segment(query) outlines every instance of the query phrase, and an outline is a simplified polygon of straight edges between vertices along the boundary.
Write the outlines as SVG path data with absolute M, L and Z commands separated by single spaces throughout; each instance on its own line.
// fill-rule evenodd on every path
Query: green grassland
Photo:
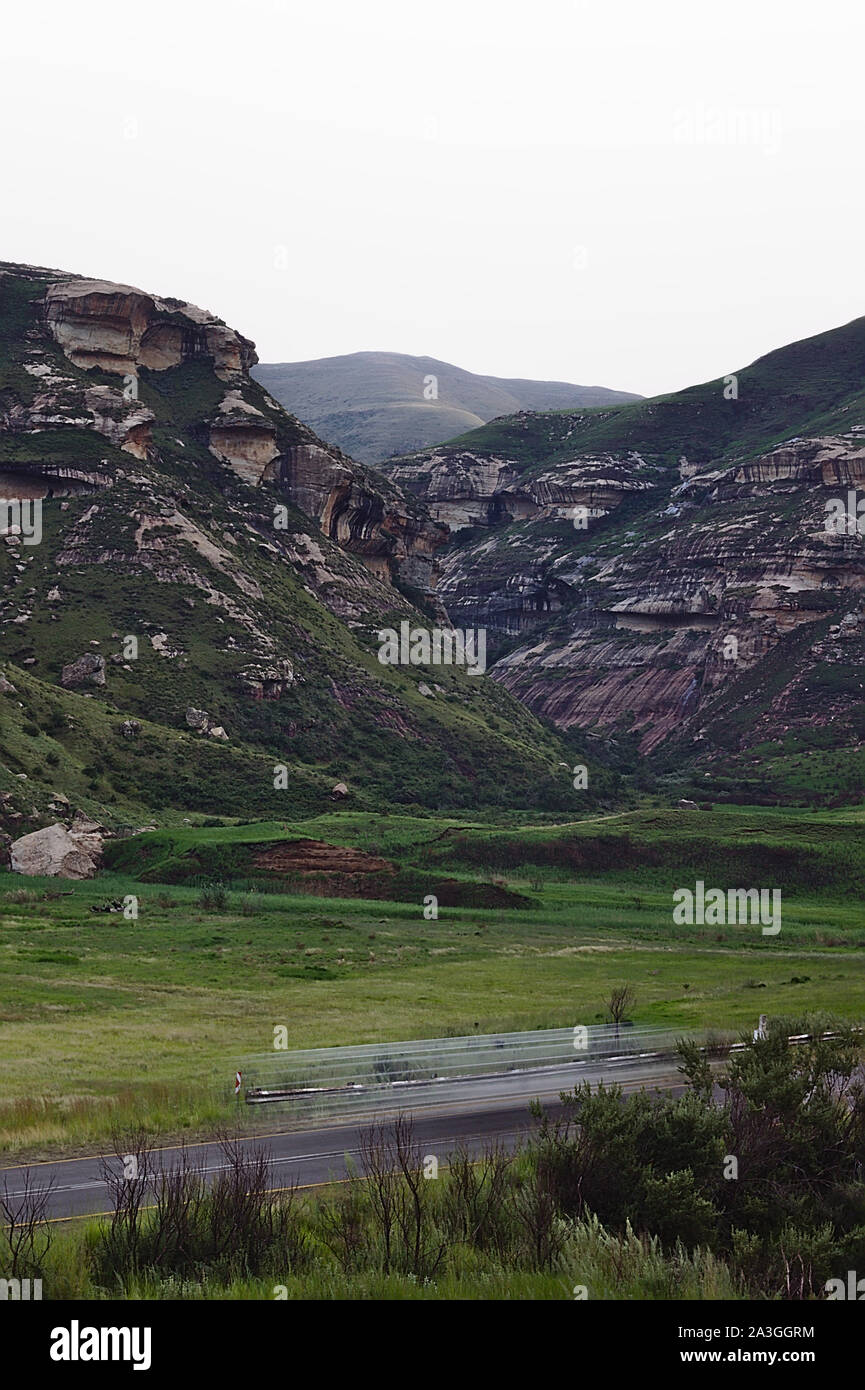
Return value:
M 45 1154 L 103 1141 L 114 1124 L 140 1122 L 156 1134 L 200 1134 L 239 1117 L 230 1095 L 234 1070 L 248 1055 L 270 1049 L 275 1025 L 285 1025 L 292 1048 L 602 1022 L 611 988 L 629 982 L 636 992 L 632 1021 L 683 1029 L 750 1029 L 760 1013 L 794 1016 L 825 1009 L 857 1021 L 865 1016 L 865 933 L 859 890 L 865 866 L 862 808 L 816 813 L 735 808 L 698 812 L 645 808 L 558 825 L 502 826 L 444 818 L 332 812 L 311 819 L 222 826 L 183 826 L 109 843 L 106 872 L 81 884 L 4 875 L 0 881 L 0 1050 L 3 1080 L 0 1145 L 5 1153 Z M 334 899 L 287 891 L 249 868 L 252 847 L 301 837 L 359 848 L 390 858 L 417 890 L 414 901 Z M 671 893 L 700 877 L 708 886 L 781 888 L 783 930 L 769 938 L 756 925 L 674 926 Z M 493 884 L 523 899 L 514 909 L 441 907 L 438 920 L 424 920 L 423 899 L 442 874 L 476 885 Z M 90 910 L 128 893 L 139 898 L 138 920 Z M 203 906 L 203 882 L 224 885 L 223 905 Z

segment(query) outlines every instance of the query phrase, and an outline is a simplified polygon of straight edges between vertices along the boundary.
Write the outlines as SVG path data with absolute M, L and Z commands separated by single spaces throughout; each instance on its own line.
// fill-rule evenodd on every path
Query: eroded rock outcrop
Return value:
M 35 321 L 20 368 L 26 388 L 0 411 L 0 429 L 29 441 L 23 475 L 39 496 L 100 489 L 129 477 L 124 459 L 156 462 L 157 453 L 176 443 L 181 452 L 203 439 L 210 454 L 247 485 L 270 488 L 315 520 L 328 538 L 357 556 L 385 583 L 405 582 L 431 595 L 437 580 L 436 555 L 447 539 L 447 528 L 435 524 L 423 507 L 378 474 L 326 444 L 273 400 L 249 374 L 257 359 L 254 344 L 212 314 L 184 301 L 149 294 L 134 287 L 0 263 L 0 278 L 31 289 Z M 159 377 L 176 378 L 185 399 L 183 424 L 167 439 L 157 431 L 170 422 Z M 59 434 L 96 436 L 105 442 L 104 458 L 91 448 L 59 447 Z M 117 377 L 116 386 L 86 380 L 93 369 Z M 90 466 L 82 466 L 80 455 L 94 455 Z M 140 398 L 156 383 L 156 396 Z
M 208 735 L 214 738 L 224 741 L 228 741 L 228 735 L 223 727 L 215 722 L 206 711 L 192 707 L 188 707 L 185 716 L 187 725 L 196 732 Z
M 246 667 L 239 673 L 238 680 L 243 690 L 256 700 L 279 700 L 295 682 L 296 676 L 291 662 L 284 659 L 268 665 L 262 664 L 253 664 Z
M 93 367 L 118 374 L 135 376 L 142 367 L 160 372 L 194 358 L 209 358 L 218 377 L 228 381 L 247 371 L 256 360 L 253 344 L 208 312 L 180 300 L 159 298 L 129 286 L 82 278 L 60 277 L 48 286 L 45 297 L 45 318 L 51 334 L 71 362 L 86 369 Z
M 424 501 L 433 517 L 447 525 L 453 532 L 476 526 L 496 527 L 517 520 L 537 519 L 541 520 L 574 519 L 577 507 L 583 509 L 587 519 L 599 519 L 615 509 L 628 493 L 646 491 L 657 484 L 658 469 L 650 468 L 639 455 L 588 457 L 561 464 L 553 470 L 528 470 L 514 459 L 497 456 L 485 456 L 453 446 L 443 447 L 386 464 L 388 477 Z
M 60 822 L 30 833 L 13 842 L 11 846 L 11 871 L 30 876 L 59 877 L 69 879 L 88 879 L 94 877 L 100 865 L 102 854 L 102 835 L 99 827 L 85 817 L 68 829 Z
M 386 582 L 402 580 L 429 594 L 435 589 L 438 575 L 437 557 L 448 536 L 447 527 L 432 520 L 422 506 L 408 498 L 384 478 L 310 439 L 290 447 L 280 463 L 279 479 L 299 508 L 317 518 L 325 534 L 346 550 L 359 556 L 374 573 Z

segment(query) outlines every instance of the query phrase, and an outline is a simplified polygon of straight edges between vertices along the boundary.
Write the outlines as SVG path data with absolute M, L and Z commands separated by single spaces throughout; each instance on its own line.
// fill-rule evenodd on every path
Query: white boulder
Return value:
M 86 879 L 94 877 L 101 861 L 102 845 L 101 835 L 93 833 L 75 834 L 59 822 L 28 834 L 13 842 L 11 849 L 11 871 L 29 876 L 44 876 L 71 879 Z

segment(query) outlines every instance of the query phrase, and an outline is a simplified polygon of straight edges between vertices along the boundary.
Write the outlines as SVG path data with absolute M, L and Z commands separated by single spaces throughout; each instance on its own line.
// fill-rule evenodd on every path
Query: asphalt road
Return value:
M 614 1081 L 628 1091 L 649 1087 L 678 1092 L 684 1088 L 673 1058 L 646 1063 L 627 1059 L 616 1065 L 591 1068 L 582 1062 L 523 1075 L 511 1074 L 499 1085 L 488 1080 L 486 1096 L 474 1088 L 471 1096 L 417 1109 L 413 1114 L 414 1135 L 426 1155 L 433 1154 L 443 1166 L 454 1147 L 462 1146 L 477 1154 L 492 1140 L 511 1150 L 535 1126 L 527 1108 L 534 1097 L 540 1099 L 550 1114 L 560 1109 L 559 1093 L 572 1088 L 577 1081 Z M 269 1159 L 273 1191 L 290 1186 L 314 1187 L 345 1178 L 347 1159 L 360 1169 L 360 1137 L 373 1116 L 354 1117 L 351 1121 L 289 1131 L 280 1128 L 278 1109 L 273 1116 L 274 1132 L 254 1131 L 236 1136 L 252 1149 L 262 1149 Z M 20 1194 L 27 1167 L 33 1182 L 53 1185 L 45 1214 L 55 1219 L 68 1219 L 111 1211 L 111 1200 L 101 1155 L 96 1155 L 0 1169 L 0 1191 L 5 1187 L 11 1199 Z M 188 1145 L 185 1153 L 210 1178 L 228 1165 L 220 1143 L 207 1142 Z M 171 1168 L 184 1151 L 180 1146 L 158 1150 L 154 1156 L 157 1167 Z M 103 1156 L 113 1172 L 122 1173 L 122 1161 L 113 1154 Z

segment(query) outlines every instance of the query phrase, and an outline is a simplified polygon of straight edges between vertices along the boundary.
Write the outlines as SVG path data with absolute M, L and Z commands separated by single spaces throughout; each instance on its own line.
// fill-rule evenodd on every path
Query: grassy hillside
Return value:
M 291 762 L 290 791 L 274 789 L 272 756 L 250 745 L 230 746 L 139 717 L 140 732 L 132 739 L 123 732 L 129 715 L 110 702 L 91 699 L 56 687 L 17 667 L 5 668 L 15 691 L 0 695 L 0 790 L 12 797 L 3 810 L 24 815 L 24 822 L 15 826 L 16 834 L 58 817 L 48 809 L 52 794 L 59 793 L 100 821 L 113 825 L 140 826 L 156 817 L 161 823 L 179 820 L 185 811 L 228 816 L 284 813 L 290 804 L 292 814 L 310 814 L 331 804 L 332 777 L 326 772 Z
M 865 318 L 857 318 L 846 325 L 781 348 L 740 369 L 730 368 L 736 379 L 737 397 L 726 399 L 724 377 L 679 392 L 601 411 L 538 416 L 527 421 L 501 418 L 449 442 L 465 449 L 496 453 L 525 464 L 545 464 L 570 454 L 633 449 L 673 466 L 684 453 L 692 464 L 752 455 L 788 438 L 847 430 L 865 418 Z

